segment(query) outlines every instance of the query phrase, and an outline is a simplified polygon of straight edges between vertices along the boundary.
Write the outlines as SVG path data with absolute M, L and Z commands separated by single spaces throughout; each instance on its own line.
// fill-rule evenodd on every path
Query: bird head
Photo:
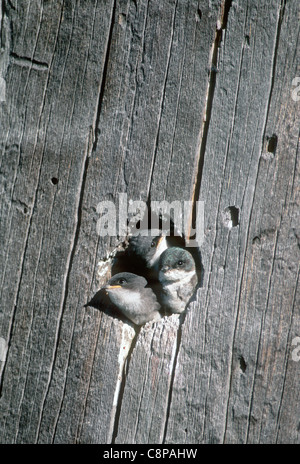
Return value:
M 113 276 L 105 285 L 103 288 L 108 293 L 118 291 L 121 289 L 126 290 L 137 290 L 143 288 L 147 285 L 147 281 L 144 277 L 127 272 L 123 272 Z
M 144 263 L 145 267 L 149 269 L 155 265 L 163 251 L 168 247 L 166 237 L 157 231 L 157 235 L 153 235 L 153 230 L 151 235 L 144 235 L 140 233 L 136 235 L 131 237 L 129 241 L 128 252 L 128 256 L 136 259 Z
M 190 252 L 185 249 L 177 247 L 170 247 L 163 252 L 160 258 L 159 265 L 159 281 L 167 280 L 174 281 L 181 280 L 187 275 L 195 273 L 195 263 L 193 258 Z

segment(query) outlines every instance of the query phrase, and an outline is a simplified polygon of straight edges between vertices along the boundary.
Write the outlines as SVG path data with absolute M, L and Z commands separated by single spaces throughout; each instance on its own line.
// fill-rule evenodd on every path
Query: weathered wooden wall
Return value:
M 0 106 L 1 252 L 0 364 L 1 368 L 0 441 L 8 443 L 300 443 L 300 363 L 293 354 L 295 338 L 300 336 L 299 250 L 299 142 L 300 102 L 292 80 L 300 74 L 299 51 L 299 2 L 295 0 L 77 0 L 1 0 Z M 105 198 L 117 202 L 120 191 L 133 200 L 203 200 L 205 205 L 205 240 L 201 246 L 204 274 L 202 286 L 184 318 L 173 316 L 139 330 L 85 305 L 109 275 L 111 249 L 124 239 L 101 238 L 96 233 L 97 204 Z M 232 211 L 238 212 L 238 221 L 229 222 Z

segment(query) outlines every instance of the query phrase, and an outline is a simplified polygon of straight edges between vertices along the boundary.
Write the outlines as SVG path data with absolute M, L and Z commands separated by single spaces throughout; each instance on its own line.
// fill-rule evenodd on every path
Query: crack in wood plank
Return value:
M 193 205 L 189 222 L 190 224 L 188 238 L 190 238 L 190 232 L 193 227 L 195 228 L 197 199 L 199 198 L 204 160 L 207 138 L 211 116 L 216 80 L 217 66 L 219 46 L 222 39 L 222 31 L 216 29 L 215 38 L 212 46 L 210 68 L 210 78 L 208 83 L 207 92 L 206 104 L 204 111 L 203 125 L 200 131 L 201 136 L 200 137 L 201 141 L 199 144 L 198 152 L 197 169 L 194 182 L 192 199 Z M 172 393 L 178 355 L 180 349 L 182 330 L 186 314 L 183 314 L 178 327 L 176 339 L 176 349 L 172 366 L 171 380 L 167 404 L 167 410 L 165 422 L 165 426 L 162 443 L 165 443 L 167 432 L 168 422 L 172 398 Z M 224 8 L 222 12 L 222 24 L 224 30 L 227 25 L 228 16 L 231 6 L 232 0 L 224 0 Z
M 204 160 L 207 142 L 207 138 L 211 117 L 218 69 L 218 65 L 219 47 L 223 37 L 225 30 L 227 26 L 228 17 L 232 2 L 232 0 L 224 0 L 221 6 L 221 12 L 220 14 L 221 18 L 220 22 L 222 26 L 220 29 L 216 28 L 215 39 L 213 43 L 210 57 L 209 70 L 210 77 L 209 78 L 206 94 L 206 104 L 203 113 L 203 123 L 199 133 L 199 145 L 197 149 L 198 155 L 196 162 L 197 167 L 194 180 L 192 197 L 193 205 L 190 215 L 189 226 L 189 239 L 190 237 L 190 232 L 195 226 L 197 211 L 197 201 L 199 198 Z
M 11 62 L 14 64 L 25 67 L 28 67 L 35 70 L 40 71 L 47 71 L 49 68 L 49 64 L 45 62 L 41 62 L 32 58 L 27 57 L 23 56 L 18 56 L 16 53 L 12 52 L 10 54 Z
M 108 435 L 108 443 L 115 444 L 116 439 L 118 432 L 118 428 L 123 397 L 126 381 L 127 374 L 129 369 L 131 358 L 138 339 L 140 333 L 141 327 L 134 328 L 124 323 L 122 330 L 122 337 L 125 332 L 125 340 L 121 342 L 120 347 L 119 361 L 120 367 L 119 376 L 119 380 L 116 385 L 113 405 L 110 425 Z M 134 335 L 129 332 L 129 326 L 133 332 L 134 330 Z M 129 341 L 131 343 L 125 348 L 124 345 Z M 126 351 L 125 354 L 121 352 L 125 349 Z M 127 332 L 127 341 L 126 338 L 126 330 Z
M 116 19 L 116 0 L 114 0 L 111 16 L 111 21 L 110 28 L 107 41 L 102 77 L 100 85 L 99 94 L 97 105 L 96 109 L 95 118 L 93 129 L 93 138 L 94 140 L 92 150 L 94 152 L 96 151 L 98 142 L 98 135 L 100 115 L 102 107 L 103 99 L 104 92 L 106 84 L 108 68 L 108 62 L 109 60 L 111 47 L 113 30 Z
M 177 360 L 181 344 L 182 330 L 182 326 L 184 322 L 186 315 L 184 312 L 179 318 L 179 323 L 178 328 L 176 334 L 176 340 L 174 346 L 173 355 L 171 359 L 170 368 L 170 382 L 167 401 L 167 404 L 165 420 L 165 424 L 161 442 L 163 445 L 166 441 L 167 430 L 170 413 L 174 381 L 175 377 Z
M 271 78 L 271 82 L 268 101 L 265 118 L 264 129 L 262 141 L 262 155 L 266 150 L 265 144 L 266 138 L 266 124 L 268 119 L 271 101 L 274 85 L 275 75 L 277 60 L 278 47 L 280 41 L 281 27 L 285 12 L 286 0 L 281 0 L 281 4 L 278 11 L 278 19 L 276 33 L 276 37 L 274 45 L 273 60 Z
M 147 197 L 149 203 L 151 200 L 151 196 L 150 191 L 153 178 L 155 161 L 156 161 L 159 133 L 160 135 L 160 130 L 162 114 L 164 104 L 164 100 L 166 92 L 166 87 L 167 83 L 170 64 L 171 55 L 171 51 L 173 42 L 175 26 L 175 22 L 177 6 L 178 0 L 176 0 L 175 7 L 174 5 L 174 10 L 172 22 L 172 34 L 169 42 L 169 46 L 167 59 L 167 63 L 164 82 L 163 87 L 160 106 L 160 112 L 158 116 L 158 127 L 157 129 L 153 156 L 152 161 L 147 191 L 148 192 Z M 174 136 L 173 139 L 174 141 Z

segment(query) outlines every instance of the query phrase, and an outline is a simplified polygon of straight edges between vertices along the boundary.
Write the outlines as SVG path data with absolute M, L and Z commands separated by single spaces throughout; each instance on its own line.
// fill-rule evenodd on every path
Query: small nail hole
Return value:
M 230 229 L 237 226 L 239 223 L 239 209 L 234 206 L 228 206 L 230 207 L 226 208 L 223 214 L 223 221 L 224 225 Z
M 240 368 L 244 374 L 245 370 L 246 372 L 247 365 L 242 355 L 241 357 L 240 355 L 239 360 L 240 364 Z
M 57 185 L 58 183 L 58 179 L 56 177 L 52 177 L 51 181 L 53 185 Z
M 276 154 L 275 153 L 277 147 L 277 143 L 278 139 L 276 134 L 273 134 L 268 140 L 267 147 L 267 151 L 270 153 Z
M 239 209 L 233 206 L 231 207 L 230 208 L 231 217 L 232 223 L 232 227 L 236 227 L 238 225 L 239 221 Z
M 257 236 L 255 236 L 252 241 L 252 244 L 258 246 L 260 245 L 260 238 Z

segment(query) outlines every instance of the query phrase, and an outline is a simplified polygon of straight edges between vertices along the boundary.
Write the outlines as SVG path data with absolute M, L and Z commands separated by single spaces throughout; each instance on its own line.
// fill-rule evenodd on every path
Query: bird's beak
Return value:
M 159 248 L 159 246 L 163 240 L 164 238 L 164 236 L 161 236 L 158 241 L 157 244 L 156 248 Z
M 121 285 L 109 285 L 104 287 L 106 290 L 111 289 L 117 288 L 121 288 Z

